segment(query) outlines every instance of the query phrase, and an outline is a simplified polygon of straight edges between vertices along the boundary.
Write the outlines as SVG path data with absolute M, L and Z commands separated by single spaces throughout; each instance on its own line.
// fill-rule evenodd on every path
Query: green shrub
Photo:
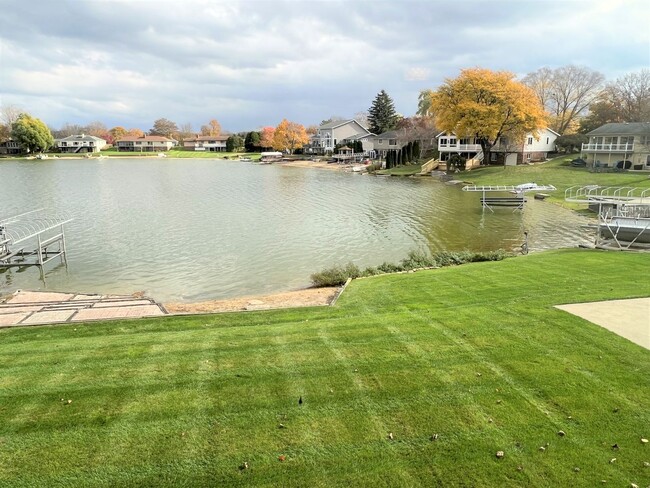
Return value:
M 402 268 L 398 265 L 397 265 L 390 263 L 385 262 L 383 263 L 377 267 L 377 270 L 382 273 L 392 273 L 402 271 Z
M 500 261 L 511 255 L 507 251 L 501 250 L 482 252 L 460 251 L 455 252 L 449 251 L 441 251 L 432 255 L 420 250 L 410 251 L 406 258 L 398 264 L 385 262 L 376 267 L 369 267 L 362 271 L 353 262 L 343 266 L 335 266 L 311 275 L 311 280 L 314 287 L 339 286 L 344 284 L 348 278 L 354 279 L 361 276 L 365 277 L 429 267 L 438 267 L 458 265 L 471 262 L 492 261 Z
M 340 286 L 346 282 L 348 278 L 357 278 L 362 275 L 359 267 L 352 263 L 349 263 L 344 266 L 336 266 L 329 268 L 317 273 L 312 274 L 310 278 L 314 287 Z
M 413 250 L 408 253 L 407 257 L 401 261 L 401 267 L 405 270 L 410 270 L 419 268 L 434 267 L 438 265 L 438 263 L 434 257 L 423 251 L 419 250 Z

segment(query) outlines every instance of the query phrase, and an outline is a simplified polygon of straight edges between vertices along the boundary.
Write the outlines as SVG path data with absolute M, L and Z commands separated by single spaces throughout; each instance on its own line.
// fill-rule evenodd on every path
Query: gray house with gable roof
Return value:
M 329 122 L 321 125 L 317 130 L 316 134 L 311 136 L 309 144 L 306 148 L 307 153 L 320 154 L 324 154 L 328 152 L 332 152 L 337 144 L 353 141 L 361 140 L 365 152 L 373 149 L 369 139 L 372 135 L 367 128 L 354 119 Z
M 588 165 L 595 167 L 650 171 L 650 122 L 636 122 L 632 123 L 608 123 L 588 133 L 589 142 L 582 145 L 582 154 Z
M 62 153 L 99 152 L 107 143 L 107 141 L 101 138 L 91 135 L 82 134 L 78 135 L 72 135 L 55 141 L 56 146 Z

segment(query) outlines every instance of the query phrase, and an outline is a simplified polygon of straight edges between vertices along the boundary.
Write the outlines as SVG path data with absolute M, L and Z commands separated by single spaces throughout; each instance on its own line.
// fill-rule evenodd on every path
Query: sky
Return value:
M 348 1 L 268 0 L 249 1 L 151 0 L 0 0 L 3 21 L 0 31 L 0 105 L 15 105 L 57 129 L 66 123 L 84 125 L 97 120 L 107 125 L 150 130 L 154 120 L 164 117 L 180 125 L 191 124 L 194 130 L 216 118 L 226 132 L 254 130 L 269 125 L 275 126 L 284 118 L 310 126 L 333 116 L 348 118 L 368 109 L 379 90 L 387 90 L 400 114 L 410 117 L 417 109 L 417 99 L 421 89 L 436 89 L 445 79 L 457 77 L 462 68 L 480 67 L 513 72 L 519 77 L 545 66 L 553 68 L 573 64 L 598 70 L 609 80 L 650 67 L 650 9 L 645 0 L 602 0 L 412 1 L 396 0 Z

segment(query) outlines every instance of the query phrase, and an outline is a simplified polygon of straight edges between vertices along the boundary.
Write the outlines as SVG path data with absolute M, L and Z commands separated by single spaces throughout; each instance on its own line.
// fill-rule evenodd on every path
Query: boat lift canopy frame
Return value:
M 523 210 L 525 199 L 525 193 L 533 191 L 553 191 L 557 188 L 552 185 L 539 185 L 531 183 L 532 184 L 510 185 L 467 185 L 462 188 L 463 191 L 474 192 L 482 192 L 481 200 L 482 208 L 486 208 L 493 212 L 494 211 L 492 207 L 496 206 L 501 207 L 514 207 L 513 211 L 518 210 Z M 493 192 L 508 193 L 516 195 L 507 197 L 489 196 L 487 195 Z
M 45 211 L 44 207 L 23 213 L 8 218 L 0 219 L 0 271 L 13 267 L 23 268 L 30 266 L 38 266 L 42 279 L 44 276 L 42 267 L 59 256 L 63 264 L 67 265 L 66 246 L 64 224 L 68 223 L 74 219 L 67 217 L 50 217 L 38 213 Z

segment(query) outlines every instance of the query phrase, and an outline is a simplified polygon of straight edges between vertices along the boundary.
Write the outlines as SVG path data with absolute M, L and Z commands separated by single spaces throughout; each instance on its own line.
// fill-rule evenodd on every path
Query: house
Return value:
M 11 139 L 0 143 L 0 154 L 9 155 L 21 154 L 23 152 L 23 149 L 19 143 Z
M 373 150 L 369 139 L 372 135 L 367 128 L 354 119 L 329 122 L 324 124 L 319 127 L 314 135 L 310 137 L 310 141 L 305 150 L 309 153 L 320 154 L 331 153 L 337 144 L 358 140 L 362 141 L 364 152 Z
M 73 135 L 63 138 L 54 140 L 56 147 L 63 153 L 78 153 L 82 152 L 91 153 L 98 153 L 106 146 L 107 141 L 101 138 L 91 135 L 82 134 L 78 135 Z
M 221 135 L 217 136 L 198 136 L 184 140 L 182 145 L 186 149 L 197 151 L 206 151 L 217 152 L 226 151 L 226 142 L 229 136 L 225 135 Z
M 490 151 L 490 164 L 516 165 L 536 161 L 542 161 L 546 159 L 549 152 L 555 152 L 555 141 L 560 135 L 547 127 L 538 131 L 537 137 L 530 133 L 526 134 L 523 141 L 513 141 L 505 137 L 499 138 Z M 436 136 L 441 161 L 446 161 L 454 154 L 458 154 L 468 160 L 473 159 L 480 161 L 484 158 L 481 146 L 475 137 L 458 137 L 453 133 L 442 132 Z
M 650 170 L 650 122 L 636 122 L 632 123 L 608 123 L 588 133 L 589 142 L 582 145 L 581 153 L 588 165 L 601 168 L 614 167 L 633 170 Z
M 390 150 L 401 150 L 408 142 L 403 133 L 396 130 L 391 130 L 375 136 L 371 138 L 374 150 L 375 150 L 378 157 L 385 157 L 387 152 Z
M 177 141 L 161 136 L 144 135 L 140 137 L 128 136 L 118 140 L 115 144 L 119 151 L 140 152 L 152 152 L 167 151 L 176 145 Z

